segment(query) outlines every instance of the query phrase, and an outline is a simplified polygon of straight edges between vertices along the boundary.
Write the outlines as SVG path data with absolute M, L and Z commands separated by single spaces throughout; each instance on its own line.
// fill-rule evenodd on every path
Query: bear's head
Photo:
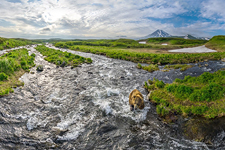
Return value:
M 144 107 L 144 102 L 142 97 L 138 95 L 135 96 L 134 95 L 132 99 L 133 105 L 134 110 L 137 110 L 139 107 L 139 109 L 143 109 Z

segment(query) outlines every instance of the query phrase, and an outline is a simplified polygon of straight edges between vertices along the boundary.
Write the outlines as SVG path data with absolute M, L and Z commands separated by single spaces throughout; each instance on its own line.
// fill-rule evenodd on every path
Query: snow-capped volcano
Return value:
M 144 38 L 148 38 L 159 37 L 171 37 L 171 35 L 166 32 L 162 30 L 156 30 L 156 31 L 151 34 L 150 34 Z
M 184 39 L 197 39 L 197 38 L 189 34 L 188 34 L 184 36 Z

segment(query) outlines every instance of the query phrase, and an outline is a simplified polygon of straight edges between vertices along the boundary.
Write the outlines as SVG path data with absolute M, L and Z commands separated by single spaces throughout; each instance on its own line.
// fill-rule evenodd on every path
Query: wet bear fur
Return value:
M 130 93 L 129 98 L 130 109 L 131 111 L 139 109 L 143 109 L 145 105 L 144 104 L 144 100 L 143 95 L 140 93 L 141 92 L 136 89 L 135 89 Z

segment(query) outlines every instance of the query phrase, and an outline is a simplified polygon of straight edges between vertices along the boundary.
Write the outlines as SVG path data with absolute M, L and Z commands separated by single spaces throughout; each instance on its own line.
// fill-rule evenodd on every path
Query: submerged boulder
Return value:
M 183 124 L 182 126 L 184 135 L 188 138 L 197 141 L 205 142 L 206 143 L 211 144 L 214 139 L 222 132 L 225 130 L 225 117 L 220 117 L 212 119 L 207 119 L 203 117 L 201 117 L 195 116 L 194 118 L 190 119 Z
M 66 66 L 66 62 L 64 60 L 60 66 L 61 67 L 65 67 Z

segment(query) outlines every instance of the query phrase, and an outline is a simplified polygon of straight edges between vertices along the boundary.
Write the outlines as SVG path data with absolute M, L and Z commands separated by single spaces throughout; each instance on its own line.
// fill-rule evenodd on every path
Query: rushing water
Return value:
M 164 124 L 156 114 L 155 107 L 145 100 L 145 106 L 144 110 L 130 113 L 128 100 L 129 94 L 135 88 L 139 90 L 146 97 L 147 92 L 143 88 L 144 81 L 155 78 L 162 80 L 167 83 L 171 82 L 176 78 L 184 78 L 185 75 L 197 76 L 206 71 L 212 72 L 225 67 L 225 63 L 218 61 L 211 61 L 202 63 L 203 67 L 199 68 L 197 64 L 192 68 L 182 72 L 178 70 L 172 70 L 168 72 L 156 71 L 152 73 L 142 70 L 136 68 L 136 64 L 131 62 L 113 59 L 88 53 L 84 53 L 67 50 L 72 53 L 78 54 L 85 57 L 89 57 L 93 60 L 93 64 L 84 64 L 76 68 L 66 67 L 64 68 L 58 67 L 45 61 L 42 55 L 32 47 L 30 53 L 36 53 L 35 63 L 44 65 L 44 72 L 37 72 L 35 67 L 31 69 L 31 73 L 24 74 L 21 79 L 25 83 L 24 87 L 15 89 L 15 93 L 0 98 L 0 149 L 84 149 L 163 149 L 222 149 L 225 145 L 223 142 L 224 132 L 219 134 L 212 147 L 202 143 L 189 140 L 184 138 L 176 125 L 170 126 Z M 206 68 L 204 64 L 209 64 Z

